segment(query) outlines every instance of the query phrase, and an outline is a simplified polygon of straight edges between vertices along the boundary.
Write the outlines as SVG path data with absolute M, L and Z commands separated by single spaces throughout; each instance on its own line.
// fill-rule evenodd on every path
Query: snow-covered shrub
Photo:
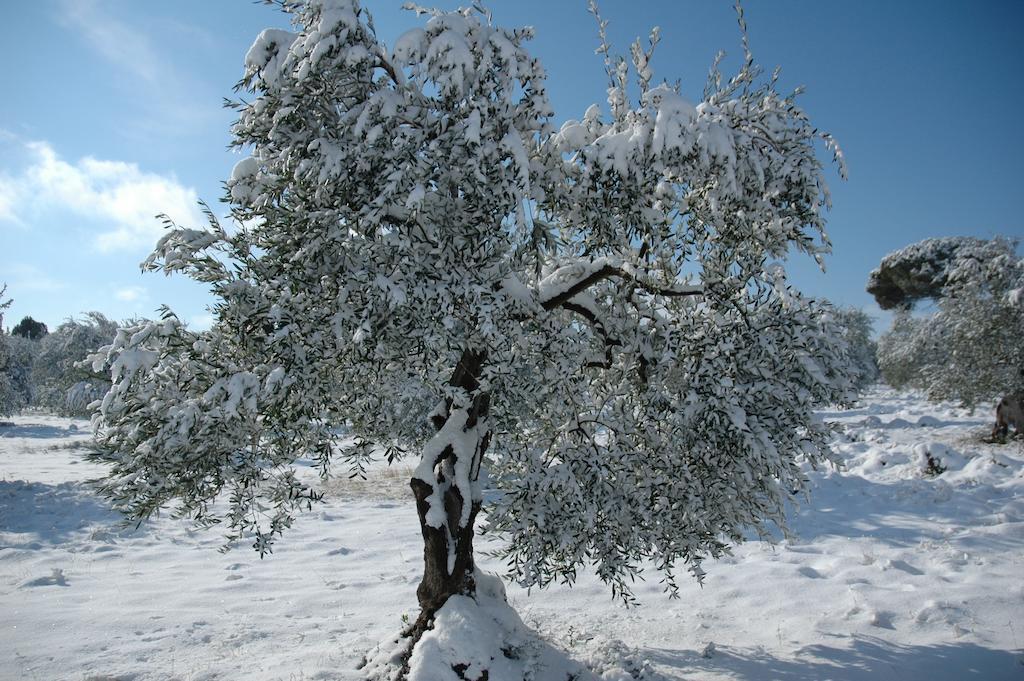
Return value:
M 477 592 L 472 545 L 486 479 L 494 489 L 485 529 L 504 537 L 509 574 L 526 586 L 574 580 L 579 567 L 592 566 L 617 596 L 630 600 L 629 585 L 644 564 L 660 568 L 671 591 L 679 568 L 701 578 L 704 558 L 721 555 L 747 531 L 783 523 L 785 502 L 804 487 L 802 464 L 828 458 L 829 431 L 813 415 L 817 405 L 847 401 L 852 380 L 840 331 L 826 307 L 790 288 L 779 260 L 796 250 L 821 260 L 829 249 L 823 226 L 828 193 L 814 145 L 822 138 L 790 94 L 781 95 L 749 57 L 731 79 L 713 69 L 701 102 L 695 105 L 669 84 L 653 84 L 649 51 L 636 43 L 631 63 L 608 56 L 608 111 L 592 105 L 579 119 L 554 126 L 541 65 L 526 49 L 532 30 L 496 28 L 479 9 L 425 13 L 425 24 L 386 46 L 356 0 L 284 3 L 296 31 L 264 30 L 247 54 L 234 145 L 247 152 L 226 184 L 236 229 L 226 230 L 211 213 L 206 229 L 173 226 L 147 262 L 149 269 L 184 274 L 208 285 L 217 299 L 209 331 L 191 332 L 173 315 L 123 329 L 92 361 L 113 383 L 94 420 L 99 439 L 94 458 L 111 466 L 103 491 L 132 517 L 141 518 L 168 504 L 200 523 L 223 522 L 231 539 L 249 538 L 261 554 L 319 494 L 291 466 L 298 457 L 359 463 L 375 443 L 395 458 L 414 452 L 419 461 L 411 481 L 425 544 L 419 615 L 408 642 L 443 639 L 436 617 L 453 597 L 465 606 Z M 643 96 L 629 101 L 631 70 Z M 410 646 L 400 664 L 421 659 Z M 341 431 L 358 436 L 348 450 Z M 230 504 L 210 505 L 223 492 Z
M 1000 237 L 990 240 L 963 238 L 929 239 L 888 255 L 873 273 L 868 287 L 883 308 L 898 308 L 893 328 L 879 339 L 878 355 L 883 377 L 895 387 L 906 386 L 921 388 L 934 400 L 957 400 L 970 407 L 990 398 L 1024 391 L 1024 312 L 1020 294 L 1024 287 L 1024 260 L 1016 254 L 1017 242 Z M 937 300 L 937 310 L 929 316 L 914 318 L 909 311 L 915 302 L 925 297 Z
M 81 319 L 70 319 L 61 324 L 51 333 L 45 335 L 39 343 L 39 351 L 32 368 L 32 379 L 35 390 L 35 404 L 61 414 L 80 416 L 89 415 L 88 404 L 106 393 L 110 385 L 107 374 L 96 374 L 81 363 L 92 353 L 102 346 L 109 344 L 117 331 L 119 325 L 97 312 L 90 312 Z
M 40 348 L 38 343 L 23 337 L 10 335 L 6 339 L 6 358 L 4 362 L 3 370 L 9 385 L 15 396 L 16 411 L 33 403 L 34 387 L 31 377 L 34 360 Z
M 880 336 L 877 345 L 877 356 L 880 374 L 883 380 L 892 387 L 899 389 L 910 388 L 922 390 L 926 388 L 924 370 L 930 354 L 938 353 L 935 361 L 942 361 L 942 356 L 946 354 L 946 347 L 929 342 L 926 319 L 913 317 L 909 310 L 896 310 L 891 328 Z
M 7 376 L 6 370 L 8 353 L 7 346 L 7 336 L 3 328 L 3 311 L 9 307 L 13 301 L 9 299 L 5 301 L 3 297 L 7 288 L 5 283 L 0 289 L 0 416 L 6 416 L 16 411 L 15 404 L 15 393 Z
M 37 350 L 36 343 L 20 336 L 7 334 L 3 330 L 3 312 L 14 301 L 2 299 L 7 288 L 4 286 L 0 288 L 0 417 L 18 412 L 31 402 L 33 393 L 30 375 L 34 357 Z
M 850 363 L 855 389 L 859 392 L 879 379 L 876 343 L 871 338 L 873 324 L 870 316 L 859 308 L 840 308 L 835 311 L 836 323 L 840 328 L 842 337 L 846 344 L 847 357 Z

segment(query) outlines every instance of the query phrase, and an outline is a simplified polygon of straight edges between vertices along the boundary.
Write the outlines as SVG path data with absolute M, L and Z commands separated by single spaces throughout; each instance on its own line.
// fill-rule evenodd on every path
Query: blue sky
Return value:
M 140 273 L 138 266 L 162 232 L 152 215 L 163 212 L 186 224 L 202 223 L 194 201 L 216 202 L 238 156 L 226 151 L 231 114 L 220 106 L 241 74 L 243 55 L 261 28 L 285 25 L 286 19 L 271 7 L 242 0 L 143 2 L 124 0 L 37 0 L 0 6 L 0 41 L 7 53 L 0 80 L 0 220 L 0 277 L 15 302 L 3 321 L 8 327 L 27 314 L 53 327 L 66 317 L 94 309 L 116 319 L 151 315 L 164 302 L 195 325 L 204 326 L 209 299 L 201 287 L 183 279 Z M 1020 203 L 1024 146 L 1020 120 L 1024 105 L 1023 2 L 832 2 L 748 0 L 745 7 L 754 57 L 769 69 L 780 64 L 784 87 L 807 86 L 802 103 L 816 125 L 833 133 L 844 148 L 851 172 L 847 182 L 832 174 L 833 205 L 829 230 L 835 251 L 822 275 L 808 259 L 796 258 L 788 265 L 795 283 L 807 292 L 878 314 L 864 287 L 868 273 L 889 251 L 932 235 L 1024 236 Z M 697 100 L 715 51 L 726 49 L 734 66 L 740 47 L 734 12 L 726 0 L 602 1 L 614 48 L 624 52 L 632 39 L 659 24 L 663 37 L 654 61 L 656 79 L 682 80 L 684 95 Z M 549 70 L 549 90 L 558 120 L 579 117 L 590 103 L 603 101 L 604 77 L 585 0 L 494 0 L 490 5 L 499 24 L 534 26 L 538 34 L 532 48 Z M 397 0 L 367 1 L 380 35 L 389 43 L 417 20 Z M 436 2 L 444 8 L 466 3 Z

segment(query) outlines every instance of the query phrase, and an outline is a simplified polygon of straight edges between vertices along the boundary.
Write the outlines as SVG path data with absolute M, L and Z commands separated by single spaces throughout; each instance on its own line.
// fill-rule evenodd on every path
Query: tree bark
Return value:
M 424 632 L 432 626 L 434 615 L 452 595 L 475 596 L 473 544 L 475 520 L 481 505 L 478 500 L 464 498 L 453 477 L 458 455 L 451 444 L 443 448 L 433 463 L 433 483 L 414 477 L 410 482 L 415 499 L 424 545 L 424 574 L 416 592 L 421 611 L 416 621 L 406 633 L 414 646 Z M 475 429 L 479 423 L 486 423 L 490 395 L 480 390 L 478 378 L 486 353 L 466 350 L 462 355 L 450 380 L 450 385 L 463 389 L 470 400 L 463 432 Z M 489 444 L 490 432 L 485 428 L 478 434 L 470 464 L 470 479 L 475 483 L 478 478 L 484 454 Z M 441 492 L 445 520 L 440 528 L 429 524 L 430 500 L 436 489 Z M 439 433 L 452 417 L 452 407 L 450 403 L 430 418 Z M 462 523 L 465 505 L 470 504 L 467 523 Z

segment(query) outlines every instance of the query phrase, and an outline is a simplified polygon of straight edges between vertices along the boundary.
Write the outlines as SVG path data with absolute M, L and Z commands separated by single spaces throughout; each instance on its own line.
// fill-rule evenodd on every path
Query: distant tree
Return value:
M 933 400 L 953 399 L 971 407 L 986 399 L 1024 392 L 1024 300 L 1024 260 L 1016 255 L 1017 242 L 1000 236 L 991 240 L 955 237 L 924 240 L 888 255 L 870 277 L 868 289 L 884 309 L 898 309 L 893 328 L 879 339 L 879 361 L 883 377 L 895 386 L 907 385 L 925 390 Z M 923 299 L 933 299 L 938 307 L 933 314 L 917 319 L 909 315 L 915 303 Z
M 883 310 L 898 309 L 911 309 L 917 302 L 927 299 L 936 300 L 942 297 L 951 279 L 951 274 L 964 259 L 976 259 L 985 257 L 986 240 L 968 237 L 947 237 L 926 239 L 898 250 L 885 256 L 878 267 L 870 273 L 867 288 Z
M 11 335 L 18 336 L 34 341 L 38 341 L 49 332 L 45 323 L 38 322 L 29 316 L 25 316 L 11 331 Z
M 74 416 L 89 415 L 88 405 L 103 395 L 110 388 L 109 375 L 93 372 L 85 360 L 100 347 L 109 344 L 117 333 L 119 325 L 98 312 L 89 312 L 81 319 L 68 319 L 40 341 L 32 372 L 32 378 L 35 388 L 35 404 L 63 415 Z
M 17 382 L 13 375 L 14 366 L 12 360 L 11 342 L 10 337 L 3 329 L 3 313 L 9 308 L 13 301 L 12 299 L 4 299 L 8 285 L 4 284 L 0 288 L 0 416 L 5 416 L 15 413 L 25 406 L 21 392 L 17 389 Z
M 839 308 L 835 311 L 836 323 L 841 330 L 842 337 L 845 342 L 855 389 L 859 392 L 879 379 L 879 371 L 876 354 L 877 350 L 876 343 L 871 339 L 873 322 L 870 316 L 859 308 Z
M 297 457 L 313 458 L 325 471 L 336 456 L 358 468 L 378 446 L 393 460 L 416 451 L 419 463 L 410 482 L 424 541 L 424 576 L 417 591 L 421 612 L 409 631 L 404 660 L 446 603 L 471 603 L 479 587 L 472 547 L 485 481 L 502 492 L 490 498 L 486 529 L 507 539 L 503 553 L 513 576 L 526 587 L 573 581 L 580 566 L 591 565 L 617 596 L 629 600 L 631 582 L 644 564 L 658 568 L 673 591 L 679 566 L 699 578 L 704 557 L 721 555 L 748 530 L 784 523 L 785 502 L 805 487 L 802 464 L 828 458 L 828 428 L 813 417 L 815 406 L 848 400 L 851 382 L 839 328 L 828 308 L 789 288 L 779 260 L 795 249 L 822 258 L 826 188 L 814 146 L 820 135 L 798 106 L 747 58 L 737 75 L 725 80 L 714 66 L 701 103 L 694 107 L 673 86 L 651 84 L 650 53 L 637 42 L 631 55 L 641 101 L 628 100 L 629 64 L 602 48 L 608 62 L 610 117 L 594 105 L 578 120 L 554 129 L 541 66 L 524 48 L 532 31 L 496 28 L 477 10 L 427 12 L 426 23 L 386 48 L 355 0 L 285 2 L 297 33 L 267 29 L 246 56 L 234 145 L 248 151 L 226 185 L 237 228 L 226 230 L 211 213 L 208 229 L 171 228 L 147 263 L 149 269 L 183 273 L 209 286 L 217 299 L 211 329 L 193 333 L 172 314 L 122 330 L 94 362 L 113 382 L 97 414 L 95 459 L 110 466 L 103 490 L 131 518 L 144 518 L 167 504 L 203 525 L 223 522 L 232 539 L 251 538 L 261 555 L 319 493 L 293 473 Z M 473 677 L 486 678 L 491 661 L 485 655 Z
M 925 366 L 936 365 L 945 361 L 948 350 L 944 345 L 933 343 L 934 338 L 928 333 L 928 319 L 913 317 L 911 311 L 899 308 L 895 313 L 891 328 L 880 336 L 877 346 L 877 354 L 879 369 L 882 379 L 889 385 L 898 389 L 909 388 L 926 391 Z
M 6 357 L 2 371 L 5 375 L 8 383 L 8 389 L 13 391 L 13 411 L 18 411 L 32 404 L 34 397 L 34 387 L 31 377 L 34 361 L 39 349 L 38 343 L 19 336 L 9 335 L 6 340 Z

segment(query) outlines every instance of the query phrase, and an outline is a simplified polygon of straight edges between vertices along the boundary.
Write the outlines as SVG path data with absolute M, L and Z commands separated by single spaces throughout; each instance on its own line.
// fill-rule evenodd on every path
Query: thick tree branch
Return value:
M 617 263 L 602 258 L 588 263 L 577 263 L 559 268 L 541 282 L 541 289 L 539 294 L 540 304 L 545 310 L 551 310 L 561 306 L 596 283 L 609 278 L 616 277 L 632 282 L 649 293 L 669 297 L 695 296 L 704 294 L 704 286 L 685 286 L 675 287 L 658 285 L 637 274 L 635 268 L 625 263 Z M 570 276 L 577 273 L 578 279 L 567 281 L 558 281 L 563 277 Z
M 562 303 L 561 307 L 576 313 L 588 321 L 603 340 L 605 360 L 601 362 L 591 361 L 587 362 L 585 366 L 589 368 L 611 368 L 612 362 L 611 348 L 622 345 L 620 340 L 611 336 L 603 323 L 593 310 L 582 304 L 570 300 Z

